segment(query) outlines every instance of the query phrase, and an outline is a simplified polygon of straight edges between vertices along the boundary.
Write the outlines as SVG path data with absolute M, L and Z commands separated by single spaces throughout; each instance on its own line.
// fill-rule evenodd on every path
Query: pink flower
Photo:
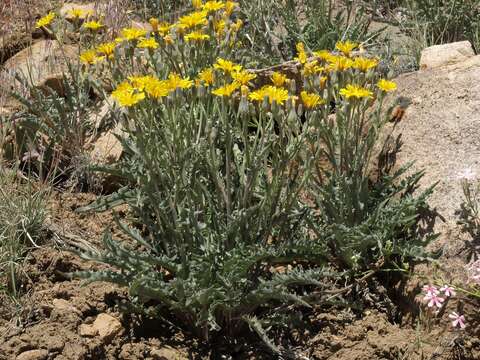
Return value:
M 424 297 L 424 301 L 428 301 L 428 307 L 433 307 L 434 305 L 438 308 L 440 308 L 442 307 L 442 303 L 446 300 L 444 298 L 440 297 L 437 294 L 433 293 L 426 293 L 428 294 Z
M 428 296 L 430 294 L 439 294 L 438 288 L 432 285 L 424 285 L 422 289 L 427 295 Z
M 465 321 L 464 315 L 460 315 L 455 312 L 451 312 L 453 313 L 449 314 L 449 318 L 453 320 L 452 323 L 452 325 L 454 328 L 458 326 L 459 327 L 464 330 L 466 326 Z
M 445 285 L 439 289 L 441 290 L 439 291 L 443 292 L 446 297 L 456 296 L 456 293 L 454 288 L 449 286 L 450 285 Z

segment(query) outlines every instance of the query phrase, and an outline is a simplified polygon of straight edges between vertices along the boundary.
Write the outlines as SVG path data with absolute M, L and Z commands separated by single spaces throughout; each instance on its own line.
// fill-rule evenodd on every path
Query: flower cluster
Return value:
M 427 302 L 427 307 L 431 308 L 435 307 L 439 309 L 442 307 L 446 299 L 456 296 L 456 291 L 452 286 L 448 285 L 444 285 L 439 288 L 433 285 L 425 285 L 423 288 L 424 296 L 423 300 Z M 465 319 L 463 315 L 460 315 L 453 311 L 449 316 L 452 320 L 452 327 L 459 327 L 463 330 L 466 326 L 465 323 Z

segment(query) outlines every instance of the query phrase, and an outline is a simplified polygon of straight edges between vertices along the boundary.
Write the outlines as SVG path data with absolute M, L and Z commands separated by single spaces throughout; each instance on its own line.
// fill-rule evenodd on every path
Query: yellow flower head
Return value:
M 231 30 L 235 33 L 239 31 L 243 25 L 243 21 L 240 19 L 239 18 L 236 22 L 231 25 Z
M 313 54 L 317 57 L 326 62 L 331 62 L 332 60 L 332 59 L 336 58 L 336 55 L 334 55 L 330 52 L 327 50 L 320 50 L 318 51 L 314 51 Z
M 373 96 L 373 92 L 367 89 L 360 86 L 350 84 L 340 90 L 340 94 L 348 99 L 352 98 L 352 97 L 357 99 L 368 98 L 372 98 Z
M 163 39 L 167 45 L 173 45 L 174 43 L 174 41 L 172 37 L 173 36 L 167 35 L 163 37 Z
M 92 49 L 91 50 L 87 50 L 82 53 L 81 52 L 80 58 L 81 62 L 85 63 L 83 64 L 91 65 L 103 60 L 104 60 L 104 56 L 98 56 L 96 50 Z
M 147 31 L 143 29 L 137 28 L 125 28 L 121 30 L 121 34 L 123 38 L 123 39 L 131 41 L 132 40 L 137 40 L 144 37 L 147 33 Z
M 215 78 L 213 68 L 208 68 L 201 71 L 198 76 L 198 80 L 202 82 L 207 87 L 213 85 Z
M 213 24 L 215 32 L 219 38 L 220 37 L 223 36 L 225 32 L 226 24 L 225 20 L 223 19 L 217 19 L 219 20 L 214 20 Z
M 221 58 L 217 58 L 217 62 L 214 64 L 214 68 L 222 71 L 226 74 L 229 74 L 233 72 L 240 71 L 242 70 L 242 66 L 234 63 L 228 60 L 223 59 Z
M 240 86 L 238 83 L 234 82 L 232 83 L 231 83 L 216 89 L 212 91 L 213 96 L 214 95 L 224 97 L 222 96 L 230 97 L 233 93 L 233 92 L 237 90 Z
M 271 104 L 275 101 L 278 105 L 283 105 L 285 101 L 289 98 L 288 91 L 286 89 L 279 87 L 268 85 L 260 89 L 252 92 L 249 95 L 250 100 L 255 101 L 259 101 L 259 102 L 263 101 L 265 97 L 268 98 L 269 103 Z
M 225 13 L 227 16 L 231 16 L 233 12 L 237 9 L 239 5 L 237 2 L 231 1 L 227 1 L 225 4 Z
M 358 44 L 349 41 L 343 42 L 340 41 L 336 43 L 336 49 L 343 53 L 345 56 L 349 57 L 354 49 L 358 47 Z
M 76 18 L 80 18 L 82 19 L 94 14 L 92 10 L 85 10 L 78 8 L 74 8 L 70 10 L 69 9 L 68 13 L 71 17 Z
M 155 39 L 156 38 L 150 37 L 152 38 L 145 38 L 140 40 L 137 45 L 137 48 L 156 49 L 160 46 L 159 45 Z
M 160 80 L 153 76 L 146 76 L 143 80 L 144 91 L 151 97 L 156 99 L 168 96 L 169 92 L 169 86 L 168 81 L 164 80 Z
M 302 101 L 304 105 L 307 109 L 311 109 L 316 107 L 325 103 L 325 101 L 318 95 L 313 93 L 309 93 L 305 91 L 302 91 L 300 95 Z
M 168 87 L 170 91 L 174 91 L 178 88 L 183 89 L 188 89 L 192 87 L 194 83 L 194 82 L 187 77 L 188 78 L 181 78 L 178 74 L 174 73 L 170 73 L 168 77 Z
M 50 25 L 53 20 L 56 16 L 57 15 L 53 12 L 49 12 L 49 13 L 40 19 L 36 22 L 36 28 L 46 27 L 46 26 Z
M 130 82 L 132 87 L 136 90 L 143 91 L 145 88 L 147 83 L 149 83 L 154 77 L 150 75 L 145 75 L 147 76 L 129 76 L 128 79 Z
M 394 91 L 397 89 L 397 85 L 395 82 L 389 81 L 385 79 L 380 79 L 377 84 L 378 88 L 385 92 L 389 92 Z
M 207 15 L 208 15 L 207 11 L 197 11 L 184 16 L 180 17 L 178 23 L 179 26 L 184 29 L 189 29 L 197 26 L 206 25 L 208 24 Z
M 305 63 L 302 72 L 305 77 L 307 77 L 321 72 L 325 69 L 324 68 L 318 65 L 318 61 L 316 60 L 313 61 Z
M 97 52 L 108 57 L 108 58 L 112 58 L 114 54 L 115 49 L 117 44 L 114 42 L 110 42 L 108 43 L 103 43 L 97 46 Z
M 88 21 L 90 22 L 85 22 L 83 25 L 84 28 L 94 31 L 96 31 L 104 26 L 104 25 L 99 22 L 95 21 Z
M 234 81 L 235 82 L 241 85 L 249 85 L 250 81 L 256 78 L 258 76 L 246 70 L 241 70 L 239 71 L 235 71 L 231 73 L 231 76 Z
M 363 72 L 367 72 L 370 69 L 375 68 L 378 64 L 378 60 L 374 59 L 366 58 L 362 57 L 358 57 L 354 59 L 352 67 L 359 70 Z
M 197 10 L 201 8 L 202 6 L 202 0 L 192 0 L 192 6 Z
M 302 43 L 298 43 L 296 46 L 297 51 L 297 55 L 294 59 L 298 61 L 301 64 L 305 64 L 307 61 L 307 54 L 305 50 L 305 45 Z
M 339 72 L 344 71 L 349 69 L 353 66 L 353 62 L 354 61 L 349 58 L 342 56 L 335 56 L 329 59 L 329 65 L 328 69 L 332 71 L 337 71 Z
M 130 107 L 136 104 L 145 98 L 145 93 L 140 91 L 139 93 L 129 82 L 125 81 L 124 80 L 117 88 L 117 89 L 112 92 L 112 96 L 121 106 L 126 107 Z
M 205 34 L 200 31 L 194 31 L 189 33 L 184 36 L 185 41 L 188 42 L 194 41 L 198 42 L 202 41 L 206 41 L 210 39 L 210 36 L 207 34 Z
M 201 6 L 204 11 L 210 12 L 214 12 L 224 8 L 225 7 L 225 3 L 222 2 L 224 1 L 216 1 L 212 0 L 207 2 Z
M 166 35 L 170 30 L 170 29 L 174 26 L 166 22 L 161 22 L 156 18 L 151 18 L 150 17 L 149 22 L 152 27 L 152 29 L 154 32 L 158 32 L 163 35 Z
M 290 82 L 290 79 L 287 78 L 287 76 L 279 72 L 276 71 L 272 73 L 271 80 L 274 86 L 279 87 L 281 87 Z

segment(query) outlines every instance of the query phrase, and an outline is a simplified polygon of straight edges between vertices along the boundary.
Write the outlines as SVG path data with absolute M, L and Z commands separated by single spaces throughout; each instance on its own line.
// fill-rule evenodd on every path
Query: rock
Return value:
M 63 299 L 54 299 L 52 302 L 53 308 L 60 312 L 64 312 L 65 311 L 69 312 L 73 312 L 77 314 L 80 314 L 80 311 L 72 305 L 67 301 Z
M 33 86 L 44 88 L 49 87 L 56 91 L 59 95 L 64 96 L 63 82 L 64 74 L 68 72 L 66 62 L 76 58 L 78 53 L 77 47 L 72 45 L 61 45 L 57 40 L 42 40 L 35 43 L 31 46 L 21 51 L 6 61 L 3 68 L 2 77 L 5 77 L 5 82 L 2 86 L 4 91 L 18 90 L 22 90 L 22 84 L 14 78 L 17 75 L 23 78 L 29 79 Z
M 106 342 L 110 342 L 114 337 L 120 333 L 123 329 L 122 325 L 119 320 L 112 316 L 104 313 L 98 315 L 92 326 L 102 341 Z
M 97 335 L 97 330 L 92 326 L 94 325 L 85 324 L 81 324 L 79 327 L 78 331 L 80 336 L 87 337 L 93 337 Z
M 24 352 L 20 354 L 16 357 L 16 360 L 43 360 L 47 359 L 48 355 L 48 350 L 39 349 L 37 350 L 31 350 Z
M 103 165 L 112 164 L 119 160 L 123 153 L 123 148 L 119 140 L 116 136 L 121 136 L 123 132 L 122 129 L 123 129 L 121 124 L 117 124 L 115 128 L 104 133 L 95 141 L 93 145 L 93 149 L 91 153 L 91 157 L 94 162 L 98 163 Z
M 469 41 L 461 41 L 463 42 L 458 42 L 447 44 L 431 46 L 423 50 L 421 54 L 420 65 L 421 70 L 437 68 L 443 66 L 461 62 L 476 55 L 475 54 L 471 44 Z
M 438 218 L 432 226 L 434 231 L 442 235 L 431 245 L 432 250 L 443 248 L 442 264 L 448 266 L 452 278 L 462 272 L 464 259 L 459 255 L 470 236 L 462 232 L 457 222 L 459 218 L 457 213 L 463 200 L 462 181 L 467 178 L 472 181 L 480 180 L 480 99 L 480 56 L 473 56 L 462 62 L 447 66 L 402 75 L 397 78 L 398 90 L 395 96 L 414 97 L 403 119 L 394 127 L 393 136 L 401 136 L 402 145 L 397 155 L 397 167 L 414 162 L 411 172 L 425 170 L 425 176 L 421 179 L 419 190 L 424 190 L 433 184 L 439 182 L 428 202 L 444 219 Z
M 179 351 L 169 347 L 163 347 L 165 348 L 158 349 L 154 349 L 150 351 L 150 356 L 155 360 L 180 360 L 189 358 Z
M 74 18 L 71 13 L 71 10 L 76 9 L 81 10 L 82 12 L 81 16 L 79 18 L 82 20 L 86 19 L 87 17 L 92 16 L 96 14 L 96 5 L 93 3 L 82 4 L 72 3 L 65 3 L 59 11 L 60 15 L 68 20 L 73 20 Z

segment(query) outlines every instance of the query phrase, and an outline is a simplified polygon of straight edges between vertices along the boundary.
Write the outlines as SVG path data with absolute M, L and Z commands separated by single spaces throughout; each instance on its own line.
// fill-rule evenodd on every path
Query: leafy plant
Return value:
M 350 289 L 357 277 L 372 276 L 383 267 L 420 258 L 424 244 L 416 230 L 427 193 L 418 198 L 408 195 L 422 174 L 397 182 L 402 172 L 380 178 L 380 183 L 369 181 L 374 148 L 386 118 L 381 106 L 386 93 L 395 90 L 396 84 L 380 77 L 376 71 L 378 60 L 354 55 L 359 43 L 337 41 L 334 51 L 321 50 L 312 52 L 303 42 L 295 44 L 295 74 L 245 69 L 241 63 L 232 61 L 250 48 L 243 42 L 237 4 L 230 2 L 195 3 L 198 8 L 169 25 L 152 18 L 153 33 L 131 28 L 123 29 L 107 56 L 96 43 L 80 54 L 84 65 L 81 79 L 93 77 L 114 89 L 111 96 L 122 108 L 122 112 L 114 115 L 125 131 L 119 138 L 126 156 L 112 168 L 99 169 L 125 179 L 127 186 L 83 209 L 102 211 L 127 203 L 134 218 L 131 223 L 116 222 L 131 241 L 119 242 L 107 231 L 104 237 L 105 250 L 82 253 L 83 258 L 109 264 L 109 270 L 75 274 L 91 281 L 109 281 L 128 287 L 133 304 L 147 309 L 154 315 L 173 317 L 175 321 L 205 340 L 224 334 L 234 338 L 247 324 L 277 353 L 283 350 L 268 339 L 261 318 L 287 305 L 309 306 L 313 303 L 328 304 L 332 295 L 339 296 Z M 339 290 L 338 281 L 350 284 Z

